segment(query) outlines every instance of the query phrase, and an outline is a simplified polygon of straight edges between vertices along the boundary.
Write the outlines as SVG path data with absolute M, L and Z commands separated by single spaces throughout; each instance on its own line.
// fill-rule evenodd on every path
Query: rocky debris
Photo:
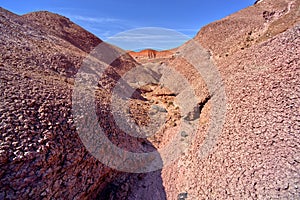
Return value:
M 200 116 L 200 110 L 198 106 L 196 106 L 192 111 L 192 112 L 187 113 L 186 117 L 185 115 L 183 119 L 189 121 L 193 121 L 199 118 Z
M 129 176 L 130 178 L 125 179 L 121 177 L 112 182 L 98 196 L 100 200 L 115 199 L 126 199 L 130 200 L 143 199 L 155 199 L 166 200 L 166 193 L 162 184 L 161 171 L 155 171 L 150 173 L 142 174 L 132 174 Z
M 226 120 L 222 133 L 218 139 L 214 150 L 205 159 L 200 159 L 199 152 L 208 126 L 205 122 L 209 121 L 210 101 L 205 104 L 201 112 L 200 119 L 201 126 L 193 143 L 191 149 L 174 164 L 162 170 L 162 175 L 167 196 L 167 199 L 176 199 L 183 190 L 188 192 L 188 199 L 299 199 L 299 172 L 300 166 L 298 160 L 300 150 L 298 133 L 300 128 L 297 121 L 299 104 L 296 99 L 299 99 L 299 62 L 300 44 L 299 35 L 300 31 L 299 16 L 296 11 L 299 10 L 299 1 L 275 1 L 264 0 L 258 4 L 245 9 L 226 18 L 206 26 L 200 31 L 195 39 L 211 51 L 216 65 L 222 76 L 227 98 L 227 109 Z M 249 46 L 242 49 L 241 43 L 249 32 L 254 39 Z M 266 30 L 272 31 L 268 38 L 262 38 Z M 265 20 L 262 15 L 267 10 L 264 15 L 270 19 Z M 279 23 L 288 19 L 292 19 L 285 23 Z M 285 25 L 286 30 L 282 29 Z
M 72 94 L 74 87 L 74 78 L 88 52 L 96 46 L 101 40 L 74 24 L 66 18 L 47 12 L 37 12 L 22 16 L 18 16 L 0 7 L 0 40 L 1 45 L 0 82 L 1 100 L 0 111 L 1 115 L 0 126 L 1 133 L 0 138 L 0 199 L 58 199 L 62 198 L 73 199 L 93 199 L 111 182 L 117 177 L 125 178 L 131 175 L 118 172 L 102 164 L 87 151 L 77 133 L 72 110 Z M 101 107 L 97 107 L 101 123 L 111 141 L 124 148 L 135 151 L 145 151 L 152 145 L 145 141 L 134 139 L 128 140 L 121 131 L 117 129 L 113 121 L 113 117 L 107 107 L 108 95 L 120 76 L 117 72 L 121 73 L 135 66 L 135 62 L 128 56 L 124 55 L 115 60 L 98 83 L 107 87 L 100 87 L 96 103 L 101 101 Z M 111 55 L 118 50 L 109 47 L 105 47 L 110 49 Z
M 180 120 L 186 116 L 191 120 L 199 118 L 199 128 L 190 148 L 175 162 L 158 171 L 144 174 L 132 174 L 119 172 L 107 167 L 95 159 L 84 147 L 76 130 L 72 108 L 72 92 L 74 88 L 74 78 L 84 58 L 101 41 L 63 17 L 47 12 L 38 12 L 20 16 L 0 8 L 0 42 L 1 46 L 0 81 L 1 93 L 0 180 L 0 199 L 36 198 L 57 199 L 61 198 L 78 199 L 249 199 L 299 199 L 300 146 L 298 134 L 300 130 L 299 123 L 299 60 L 300 46 L 299 1 L 280 1 L 263 0 L 250 7 L 221 20 L 206 26 L 199 32 L 195 39 L 201 45 L 210 51 L 208 58 L 213 59 L 222 77 L 227 97 L 226 101 L 227 113 L 223 129 L 212 152 L 205 158 L 200 157 L 199 151 L 206 137 L 206 132 L 211 121 L 210 111 L 214 108 L 209 99 L 215 97 L 208 90 L 204 79 L 194 67 L 180 56 L 181 49 L 159 52 L 147 50 L 139 53 L 130 52 L 116 59 L 121 54 L 119 49 L 103 43 L 102 48 L 109 51 L 90 53 L 102 62 L 110 65 L 97 82 L 98 87 L 94 96 L 98 121 L 106 136 L 115 146 L 130 152 L 141 153 L 150 152 L 165 147 L 177 132 L 184 143 L 191 135 L 185 131 L 179 132 Z M 129 135 L 117 125 L 110 106 L 112 93 L 119 79 L 141 63 L 141 77 L 128 76 L 130 81 L 124 88 L 136 83 L 137 92 L 130 98 L 128 112 L 138 125 L 148 125 L 150 116 L 149 112 L 166 114 L 166 123 L 160 131 L 146 139 L 133 137 Z M 184 85 L 174 83 L 174 79 L 178 80 L 175 71 L 183 76 L 195 92 L 196 104 L 190 103 Z M 186 102 L 193 112 L 182 114 L 180 105 L 177 100 Z M 145 80 L 137 83 L 134 78 Z M 160 80 L 167 84 L 161 85 Z
M 263 14 L 263 18 L 267 21 L 273 20 L 272 19 L 275 13 L 275 11 L 270 12 L 268 11 L 264 11 Z
M 184 200 L 188 197 L 188 193 L 180 193 L 179 195 L 178 193 L 178 197 L 177 200 Z
M 182 137 L 187 137 L 189 135 L 184 131 L 182 131 L 181 134 Z
M 167 112 L 167 110 L 163 107 L 155 105 L 153 105 L 152 107 L 151 105 L 151 110 L 153 110 L 155 112 Z
M 273 37 L 285 31 L 299 22 L 299 1 L 294 0 L 284 1 L 275 1 L 265 0 L 258 3 L 221 20 L 212 23 L 202 28 L 197 35 L 195 39 L 201 43 L 206 48 L 212 51 L 215 59 L 226 57 L 229 55 L 233 54 L 257 44 L 268 40 Z M 228 27 L 224 31 L 224 26 Z
M 40 11 L 38 12 L 34 12 L 26 14 L 22 16 L 22 21 L 27 21 L 24 23 L 30 23 L 32 27 L 37 27 L 46 33 L 53 35 L 71 43 L 71 44 L 88 53 L 92 50 L 99 44 L 102 42 L 101 40 L 92 34 L 84 30 L 84 29 L 70 21 L 69 19 L 60 15 L 56 14 L 46 11 Z

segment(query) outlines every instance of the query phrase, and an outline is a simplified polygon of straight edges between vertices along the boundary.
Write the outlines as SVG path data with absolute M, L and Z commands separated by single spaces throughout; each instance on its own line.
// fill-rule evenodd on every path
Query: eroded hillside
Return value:
M 30 13 L 24 16 L 18 16 L 1 8 L 0 13 L 1 32 L 0 36 L 1 46 L 1 125 L 0 166 L 1 170 L 0 199 L 17 199 L 21 198 L 36 199 L 57 199 L 61 198 L 80 199 L 86 199 L 95 198 L 107 184 L 117 177 L 127 178 L 128 174 L 118 172 L 102 164 L 88 152 L 82 143 L 77 133 L 72 110 L 72 92 L 74 88 L 75 76 L 84 59 L 93 48 L 102 43 L 108 51 L 102 57 L 109 57 L 119 53 L 117 49 L 105 44 L 99 39 L 73 23 L 67 18 L 47 12 Z M 120 77 L 119 73 L 135 66 L 135 62 L 128 56 L 124 55 L 119 58 L 118 56 L 104 74 L 99 84 L 104 86 L 98 92 L 96 98 L 102 105 L 109 98 L 110 88 Z M 133 140 L 127 143 L 122 143 L 127 139 L 111 124 L 106 130 L 106 134 L 119 133 L 112 140 L 121 145 L 138 151 L 141 146 L 141 141 Z M 97 112 L 101 113 L 100 118 L 101 123 L 106 125 L 112 123 L 110 119 L 111 115 L 107 107 L 99 105 Z
M 262 0 L 252 6 L 202 28 L 193 40 L 174 50 L 159 52 L 152 50 L 125 53 L 122 50 L 104 43 L 66 18 L 49 12 L 37 12 L 19 16 L 0 8 L 0 40 L 1 44 L 0 81 L 1 92 L 0 155 L 0 199 L 62 199 L 256 199 L 298 199 L 300 192 L 299 100 L 300 96 L 299 79 L 300 75 L 299 62 L 300 44 L 299 1 L 271 0 Z M 195 123 L 197 118 L 198 128 L 189 148 L 177 159 L 162 169 L 150 173 L 132 174 L 114 170 L 98 161 L 85 147 L 76 126 L 72 106 L 76 81 L 84 63 L 95 61 L 100 70 L 105 69 L 97 82 L 96 94 L 86 93 L 96 100 L 89 106 L 95 108 L 99 125 L 103 128 L 105 136 L 116 146 L 129 152 L 144 153 L 159 150 L 169 143 L 178 132 L 182 122 Z M 200 55 L 189 55 L 200 64 L 204 65 L 206 59 L 213 63 L 220 74 L 222 81 L 219 86 L 223 88 L 227 97 L 223 99 L 226 106 L 226 116 L 221 132 L 208 154 L 203 157 L 199 151 L 208 137 L 207 132 L 212 122 L 213 98 L 219 98 L 218 93 L 212 94 L 205 77 L 195 67 L 195 63 L 183 58 L 182 54 L 196 52 L 193 43 L 206 50 Z M 165 126 L 154 135 L 144 138 L 133 137 L 116 125 L 114 109 L 108 105 L 112 102 L 114 89 L 121 77 L 127 78 L 129 84 L 136 86 L 137 90 L 130 96 L 128 105 L 117 99 L 117 114 L 124 112 L 139 125 L 148 125 L 151 117 L 167 116 Z M 185 96 L 185 88 L 174 82 L 174 71 L 183 76 L 195 92 L 196 104 L 190 103 L 190 96 Z M 193 112 L 182 114 L 178 102 L 184 102 L 192 108 Z M 182 131 L 180 137 L 183 144 L 190 136 Z M 129 160 L 133 169 L 139 169 L 139 165 Z M 98 45 L 106 51 L 92 51 Z M 137 68 L 134 74 L 125 74 Z M 86 69 L 87 75 L 92 73 Z M 160 81 L 168 83 L 164 85 Z

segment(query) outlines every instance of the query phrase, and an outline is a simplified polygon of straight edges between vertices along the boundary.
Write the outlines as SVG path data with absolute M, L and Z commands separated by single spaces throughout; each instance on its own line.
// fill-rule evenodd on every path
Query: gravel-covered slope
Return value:
M 189 153 L 182 157 L 175 163 L 162 171 L 163 180 L 168 199 L 176 199 L 180 193 L 187 193 L 187 199 L 300 199 L 300 163 L 299 159 L 300 153 L 299 101 L 300 97 L 299 79 L 300 75 L 299 60 L 300 48 L 299 1 L 265 1 L 241 11 L 215 23 L 208 25 L 201 30 L 195 39 L 212 52 L 214 61 L 223 79 L 227 100 L 226 105 L 227 109 L 226 118 L 222 133 L 218 138 L 217 143 L 210 155 L 204 159 L 200 157 L 199 150 L 207 134 L 207 126 L 200 129 Z M 263 39 L 256 33 L 266 34 L 268 30 L 278 30 L 283 24 L 287 28 L 279 32 L 273 31 L 273 35 Z M 246 46 L 240 44 L 250 42 L 246 38 L 251 37 L 247 33 L 252 30 L 257 37 Z M 210 103 L 202 111 L 201 118 L 209 118 Z M 274 18 L 264 22 L 264 11 L 273 12 Z M 286 17 L 295 19 L 287 24 L 276 23 L 284 21 Z
M 83 60 L 92 49 L 102 41 L 62 16 L 46 12 L 31 13 L 24 16 L 19 16 L 0 8 L 0 89 L 1 93 L 0 118 L 0 199 L 86 199 L 95 198 L 104 187 L 118 176 L 126 178 L 129 174 L 122 174 L 107 167 L 95 159 L 84 147 L 77 133 L 72 112 L 72 93 L 74 85 L 74 78 Z M 116 70 L 122 71 L 127 67 L 134 66 L 134 62 L 124 55 L 124 59 L 117 59 L 114 63 Z M 103 78 L 103 82 L 113 82 L 118 75 L 111 66 L 109 74 Z M 109 119 L 100 115 L 100 120 L 104 125 Z M 103 89 L 103 94 L 98 96 L 100 100 L 108 91 Z M 104 108 L 100 107 L 97 111 L 102 112 Z M 109 127 L 108 132 L 114 127 Z
M 151 84 L 141 88 L 130 101 L 131 105 L 129 111 L 137 123 L 146 123 L 148 107 L 158 108 L 169 114 L 166 128 L 154 137 L 146 139 L 130 137 L 115 124 L 109 104 L 112 92 L 117 80 L 140 62 L 144 64 L 143 73 L 129 78 L 143 78 L 145 70 L 149 72 L 144 78 L 156 79 L 157 77 L 173 78 L 158 73 L 161 67 L 170 66 L 186 78 L 194 89 L 201 109 L 199 128 L 189 150 L 173 163 L 155 172 L 144 174 L 131 174 L 118 172 L 107 167 L 98 161 L 88 152 L 82 143 L 76 130 L 72 108 L 72 96 L 75 78 L 83 60 L 101 40 L 72 23 L 66 18 L 47 12 L 38 12 L 20 16 L 0 8 L 0 85 L 1 89 L 0 126 L 0 199 L 44 199 L 194 199 L 300 199 L 300 155 L 299 120 L 300 78 L 299 59 L 300 47 L 299 1 L 286 0 L 263 0 L 248 8 L 202 28 L 193 41 L 205 48 L 221 75 L 226 95 L 226 116 L 222 131 L 211 150 L 210 154 L 203 158 L 199 152 L 207 135 L 207 130 L 211 121 L 212 102 L 207 85 L 189 62 L 177 56 L 185 49 L 192 53 L 195 46 L 189 47 L 190 41 L 176 50 L 155 58 L 147 53 L 135 61 L 127 54 L 115 60 L 99 80 L 94 103 L 98 116 L 99 124 L 104 128 L 104 132 L 113 144 L 125 150 L 139 153 L 152 151 L 165 145 L 176 132 L 180 124 L 177 120 L 183 116 L 178 115 L 173 101 L 176 95 L 161 85 Z M 121 53 L 117 48 L 105 45 L 111 50 L 102 55 L 93 54 L 103 62 Z M 160 105 L 168 106 L 164 111 Z

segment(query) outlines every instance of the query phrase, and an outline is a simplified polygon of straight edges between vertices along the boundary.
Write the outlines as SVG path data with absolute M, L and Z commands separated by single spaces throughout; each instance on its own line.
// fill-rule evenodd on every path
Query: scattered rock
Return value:
M 177 200 L 186 200 L 184 199 L 188 198 L 188 193 L 184 192 L 186 193 L 182 193 L 178 194 Z

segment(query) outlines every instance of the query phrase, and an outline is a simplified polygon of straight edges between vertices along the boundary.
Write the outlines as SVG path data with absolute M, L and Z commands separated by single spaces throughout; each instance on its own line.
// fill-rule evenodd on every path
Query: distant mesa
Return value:
M 138 52 L 130 51 L 128 52 L 133 58 L 138 59 L 150 59 L 161 58 L 165 58 L 172 57 L 173 53 L 174 54 L 172 50 L 167 50 L 159 51 L 151 49 L 146 49 Z

